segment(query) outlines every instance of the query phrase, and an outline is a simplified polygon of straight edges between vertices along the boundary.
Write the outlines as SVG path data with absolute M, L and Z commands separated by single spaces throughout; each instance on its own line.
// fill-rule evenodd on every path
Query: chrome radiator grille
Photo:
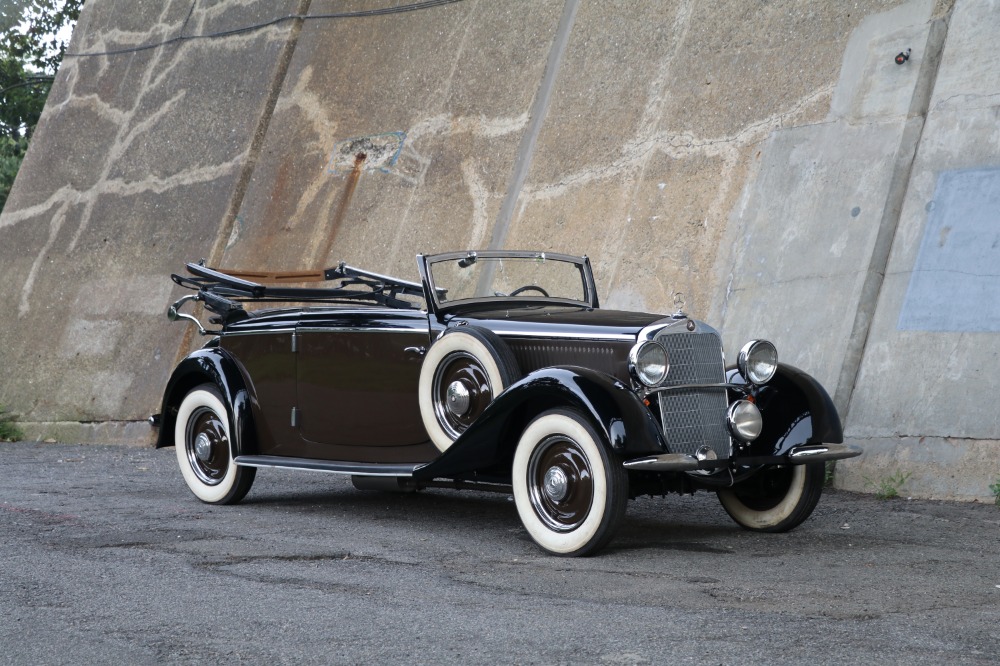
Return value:
M 731 440 L 726 421 L 728 402 L 725 389 L 684 389 L 659 393 L 659 401 L 664 433 L 671 452 L 693 454 L 705 445 L 713 449 L 720 459 L 731 458 Z M 672 386 L 692 384 L 716 384 L 725 382 L 725 371 L 720 337 L 712 333 L 683 333 L 663 333 L 656 338 L 668 351 L 670 366 L 668 377 L 662 386 Z

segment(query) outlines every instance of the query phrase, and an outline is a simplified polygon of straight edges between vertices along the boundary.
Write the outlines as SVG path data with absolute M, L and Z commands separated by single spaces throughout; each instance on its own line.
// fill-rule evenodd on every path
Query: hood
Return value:
M 449 325 L 454 325 L 461 320 L 473 325 L 480 325 L 492 330 L 502 336 L 511 335 L 549 337 L 553 335 L 571 337 L 583 337 L 595 339 L 630 339 L 634 341 L 641 330 L 654 322 L 667 319 L 664 315 L 647 313 L 565 306 L 529 306 L 505 309 L 479 310 L 449 319 Z

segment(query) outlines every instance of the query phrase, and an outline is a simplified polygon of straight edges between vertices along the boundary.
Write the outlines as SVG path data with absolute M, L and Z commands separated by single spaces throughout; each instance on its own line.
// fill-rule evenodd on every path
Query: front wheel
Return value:
M 795 528 L 810 516 L 820 499 L 825 479 L 825 464 L 820 462 L 764 469 L 729 489 L 719 490 L 717 494 L 722 505 L 731 518 L 743 527 L 753 531 L 770 532 L 784 532 Z
M 542 414 L 530 423 L 519 440 L 513 463 L 513 488 L 515 504 L 522 522 L 534 541 L 549 553 L 565 556 L 579 556 L 594 553 L 608 543 L 618 528 L 624 516 L 628 490 L 626 472 L 585 417 L 576 411 L 554 410 Z
M 182 401 L 178 411 L 175 429 L 175 446 L 178 463 L 185 481 L 196 497 L 204 502 L 214 504 L 236 504 L 247 494 L 254 480 L 256 468 L 239 467 L 233 461 L 230 444 L 229 413 L 217 388 L 211 384 L 203 384 L 190 391 Z

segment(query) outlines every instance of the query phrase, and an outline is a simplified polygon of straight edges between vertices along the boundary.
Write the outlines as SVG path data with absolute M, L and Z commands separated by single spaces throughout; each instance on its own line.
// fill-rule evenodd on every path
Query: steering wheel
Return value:
M 541 293 L 545 297 L 549 297 L 548 292 L 540 286 L 532 285 L 525 285 L 514 290 L 509 293 L 509 296 L 515 296 L 526 291 L 532 290 Z

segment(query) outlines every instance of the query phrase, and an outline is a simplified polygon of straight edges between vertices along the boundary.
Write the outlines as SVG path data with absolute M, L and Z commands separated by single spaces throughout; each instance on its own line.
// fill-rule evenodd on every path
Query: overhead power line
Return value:
M 417 11 L 460 2 L 463 0 L 425 0 L 409 4 L 370 10 L 348 12 L 317 14 L 290 14 L 260 23 L 202 35 L 180 35 L 158 42 L 139 45 L 132 47 L 96 52 L 67 52 L 63 56 L 77 58 L 116 55 L 134 53 L 191 40 L 222 38 L 255 31 L 285 22 L 295 20 L 343 19 L 379 16 Z
M 0 96 L 8 91 L 22 87 L 47 84 L 51 84 L 54 78 L 50 76 L 40 76 L 38 77 L 31 77 L 12 85 L 2 89 L 0 89 Z

